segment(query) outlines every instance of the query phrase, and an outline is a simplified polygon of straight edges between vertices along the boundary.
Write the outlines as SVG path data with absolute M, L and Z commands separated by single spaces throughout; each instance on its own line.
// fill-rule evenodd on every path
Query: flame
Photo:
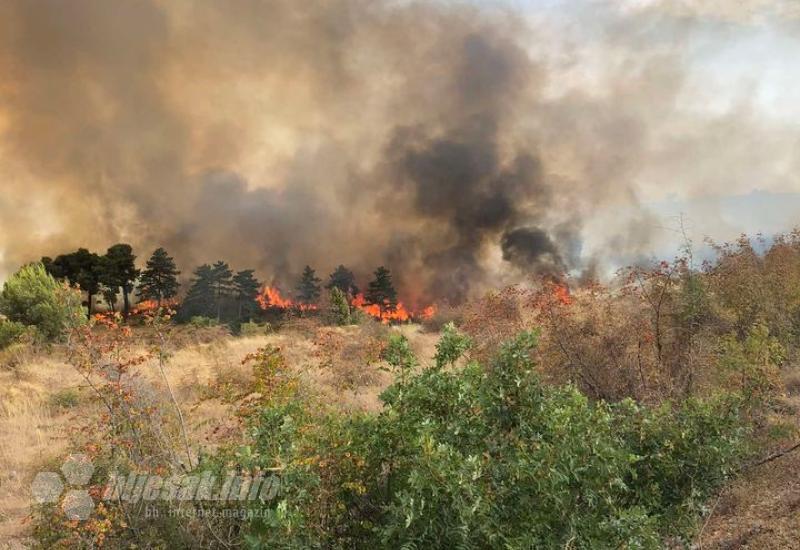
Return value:
M 400 322 L 404 322 L 414 318 L 428 319 L 434 315 L 436 310 L 435 306 L 431 305 L 418 312 L 414 312 L 407 309 L 402 302 L 398 302 L 395 308 L 391 309 L 385 307 L 381 307 L 377 304 L 368 304 L 363 294 L 360 293 L 351 300 L 351 305 L 385 324 L 395 321 Z
M 429 319 L 436 313 L 436 307 L 432 305 L 426 307 L 418 312 L 410 310 L 400 301 L 394 308 L 382 307 L 377 304 L 368 304 L 363 294 L 359 292 L 350 302 L 351 307 L 358 309 L 385 324 L 393 322 L 404 322 L 414 319 Z M 318 305 L 298 303 L 288 298 L 284 298 L 276 287 L 266 286 L 256 299 L 260 307 L 265 310 L 270 309 L 296 309 L 302 311 L 314 311 L 318 309 Z
M 317 305 L 299 303 L 295 302 L 289 298 L 283 298 L 276 287 L 266 286 L 256 298 L 259 305 L 264 310 L 273 308 L 280 309 L 297 309 L 301 311 L 312 311 L 317 309 Z
M 139 302 L 131 309 L 130 313 L 133 315 L 139 315 L 157 311 L 159 308 L 158 300 L 144 300 Z M 172 309 L 176 308 L 179 302 L 175 299 L 166 299 L 161 301 L 161 308 Z
M 563 305 L 568 305 L 572 304 L 573 300 L 568 287 L 563 284 L 553 284 L 553 295 L 557 301 Z
M 418 316 L 423 319 L 427 320 L 432 318 L 436 314 L 437 310 L 436 305 L 429 305 L 420 312 Z

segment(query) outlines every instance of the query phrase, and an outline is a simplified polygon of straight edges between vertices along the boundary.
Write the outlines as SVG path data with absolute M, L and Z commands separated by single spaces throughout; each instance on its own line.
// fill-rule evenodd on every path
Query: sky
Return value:
M 343 262 L 364 274 L 382 262 L 393 268 L 406 291 L 423 295 L 447 293 L 460 300 L 474 288 L 499 285 L 535 273 L 598 267 L 605 272 L 647 258 L 672 257 L 680 243 L 679 218 L 694 242 L 734 240 L 741 232 L 774 234 L 800 225 L 800 102 L 800 10 L 794 0 L 495 0 L 243 0 L 194 3 L 186 0 L 42 1 L 9 0 L 0 4 L 0 246 L 0 279 L 27 262 L 84 246 L 99 252 L 118 241 L 131 242 L 143 257 L 159 245 L 174 253 L 186 275 L 198 264 L 224 258 L 239 268 L 254 267 L 265 280 L 288 281 L 310 263 L 324 273 Z
M 637 179 L 642 205 L 654 215 L 651 225 L 663 230 L 650 251 L 654 257 L 669 257 L 683 237 L 679 227 L 682 222 L 695 243 L 702 249 L 702 239 L 731 240 L 743 233 L 773 235 L 800 226 L 800 175 L 797 171 L 797 157 L 800 152 L 800 104 L 796 99 L 800 85 L 800 4 L 755 0 L 676 0 L 672 1 L 636 0 L 626 1 L 508 0 L 505 4 L 524 10 L 532 20 L 548 26 L 555 22 L 562 37 L 568 37 L 588 52 L 578 71 L 590 73 L 608 60 L 605 55 L 593 56 L 591 51 L 608 29 L 604 14 L 616 13 L 624 5 L 623 11 L 658 14 L 659 33 L 665 42 L 678 34 L 687 73 L 679 102 L 681 108 L 696 113 L 697 119 L 723 117 L 730 113 L 746 109 L 748 116 L 761 120 L 773 138 L 746 144 L 730 143 L 731 153 L 744 160 L 744 179 L 735 162 L 725 171 L 727 153 L 700 161 L 721 167 L 720 174 L 731 181 L 704 182 L 702 176 L 682 180 L 672 175 L 682 172 L 681 166 L 668 166 L 658 163 L 644 169 Z M 599 230 L 620 215 L 620 210 L 601 211 L 592 224 Z M 761 149 L 780 153 L 766 159 Z M 565 40 L 555 42 L 555 50 L 562 48 Z

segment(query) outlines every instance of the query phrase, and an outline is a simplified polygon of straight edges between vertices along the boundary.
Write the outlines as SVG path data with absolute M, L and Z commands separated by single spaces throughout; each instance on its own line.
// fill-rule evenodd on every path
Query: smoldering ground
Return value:
M 710 119 L 687 115 L 679 104 L 686 82 L 684 37 L 699 25 L 689 16 L 666 24 L 654 10 L 631 12 L 605 6 L 593 32 L 593 55 L 602 59 L 590 81 L 574 78 L 585 54 L 566 39 L 559 45 L 556 31 L 502 3 L 481 7 L 469 2 L 239 0 L 232 2 L 90 1 L 12 1 L 0 5 L 0 179 L 1 272 L 33 259 L 83 246 L 100 250 L 117 241 L 128 241 L 143 255 L 162 245 L 175 255 L 185 273 L 198 263 L 224 258 L 237 267 L 256 267 L 263 278 L 287 281 L 308 263 L 323 271 L 344 262 L 364 277 L 378 264 L 388 264 L 407 298 L 461 299 L 473 289 L 537 272 L 575 270 L 598 259 L 582 249 L 584 222 L 599 207 L 636 209 L 637 228 L 649 214 L 638 206 L 642 173 L 652 172 L 665 157 L 697 156 L 697 143 L 712 160 L 728 145 L 745 143 L 768 131 L 741 106 Z M 626 244 L 617 257 L 640 255 L 651 237 L 646 230 L 621 240 L 624 224 L 603 234 L 603 241 Z M 712 179 L 731 167 L 705 162 L 698 173 L 683 166 L 684 187 Z M 682 127 L 695 137 L 691 146 L 672 139 L 665 128 Z

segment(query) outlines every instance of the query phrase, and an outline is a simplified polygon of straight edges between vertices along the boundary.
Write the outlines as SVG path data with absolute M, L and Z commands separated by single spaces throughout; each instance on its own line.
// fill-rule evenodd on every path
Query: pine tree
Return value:
M 257 309 L 256 297 L 258 296 L 261 284 L 254 276 L 254 270 L 250 269 L 237 272 L 233 278 L 233 283 L 236 300 L 238 304 L 238 320 L 250 320 L 253 316 Z
M 314 270 L 309 266 L 306 266 L 301 276 L 301 278 L 297 287 L 297 299 L 301 304 L 310 305 L 316 304 L 318 301 L 321 293 L 321 289 L 320 285 L 321 281 L 316 275 Z
M 211 272 L 214 294 L 217 321 L 222 322 L 223 306 L 233 293 L 233 274 L 229 266 L 226 262 L 219 260 L 211 267 Z
M 368 304 L 377 305 L 384 311 L 392 311 L 396 309 L 397 303 L 397 294 L 393 284 L 391 274 L 389 270 L 381 265 L 374 273 L 375 279 L 369 283 L 367 291 L 365 295 L 365 299 Z
M 89 252 L 86 248 L 80 248 L 75 252 L 57 256 L 54 261 L 46 257 L 42 259 L 42 263 L 49 274 L 58 279 L 66 279 L 70 284 L 79 286 L 82 291 L 87 293 L 87 315 L 91 316 L 93 308 L 93 297 L 101 290 L 101 281 L 104 271 L 104 262 L 98 254 Z
M 110 308 L 112 312 L 116 312 L 116 304 L 118 293 L 118 288 L 113 288 L 103 285 L 100 292 L 102 296 L 104 301 Z
M 359 291 L 355 283 L 355 277 L 353 273 L 343 265 L 339 265 L 329 276 L 329 281 L 326 286 L 327 289 L 337 288 L 347 295 L 352 297 L 356 295 Z
M 328 311 L 328 321 L 332 324 L 340 326 L 345 326 L 350 324 L 352 320 L 350 308 L 346 294 L 335 285 L 330 292 Z
M 180 317 L 185 320 L 188 320 L 195 316 L 212 317 L 215 311 L 215 284 L 212 267 L 207 264 L 203 264 L 194 270 L 191 284 L 180 310 Z
M 135 265 L 135 261 L 136 257 L 133 253 L 132 247 L 128 244 L 121 243 L 112 246 L 108 250 L 102 261 L 102 283 L 110 289 L 117 288 L 121 289 L 124 307 L 123 312 L 126 317 L 129 314 L 130 304 L 129 296 L 133 289 L 140 272 Z
M 143 299 L 157 301 L 159 308 L 164 300 L 168 300 L 176 296 L 180 285 L 177 278 L 180 273 L 177 269 L 174 259 L 170 257 L 164 248 L 157 248 L 147 262 L 145 270 L 141 274 L 139 290 L 139 296 Z

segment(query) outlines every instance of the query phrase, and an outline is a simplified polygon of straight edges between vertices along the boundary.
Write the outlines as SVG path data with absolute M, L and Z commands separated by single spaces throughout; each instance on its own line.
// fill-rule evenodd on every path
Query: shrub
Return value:
M 0 295 L 0 312 L 13 322 L 35 327 L 39 336 L 46 340 L 55 340 L 60 338 L 68 327 L 85 321 L 79 291 L 55 280 L 39 262 L 23 267 L 6 282 Z
M 400 333 L 395 333 L 390 336 L 387 344 L 382 353 L 382 356 L 392 368 L 401 373 L 411 370 L 418 365 L 418 361 L 414 353 L 406 336 Z
M 767 325 L 757 324 L 748 331 L 742 342 L 732 335 L 724 337 L 721 343 L 722 352 L 720 363 L 728 385 L 738 390 L 753 405 L 766 402 L 779 393 L 783 387 L 779 368 L 785 357 L 785 350 L 776 337 L 771 337 Z
M 58 409 L 66 409 L 73 408 L 80 403 L 80 395 L 76 389 L 70 388 L 66 388 L 57 391 L 51 396 L 50 401 L 51 406 Z
M 458 327 L 471 337 L 473 342 L 472 357 L 482 361 L 488 361 L 496 352 L 502 344 L 512 338 L 528 326 L 523 314 L 525 302 L 529 299 L 528 293 L 524 290 L 517 286 L 511 286 L 495 292 L 490 292 L 477 301 L 467 304 L 464 308 L 463 321 Z
M 21 323 L 12 321 L 0 320 L 0 350 L 4 349 L 11 345 L 20 341 L 28 331 L 27 327 Z
M 321 366 L 330 374 L 330 383 L 339 390 L 356 390 L 360 387 L 373 384 L 377 381 L 378 370 L 375 365 L 379 362 L 386 340 L 364 329 L 350 330 L 327 327 L 319 328 L 314 337 L 315 355 L 319 360 Z
M 345 326 L 351 324 L 351 313 L 349 304 L 345 293 L 337 287 L 333 287 L 330 292 L 329 297 L 329 302 L 326 317 L 329 324 L 340 326 Z
M 733 472 L 743 452 L 746 431 L 741 424 L 738 400 L 726 395 L 648 409 L 629 400 L 613 405 L 592 401 L 571 386 L 553 387 L 541 384 L 531 361 L 537 341 L 535 333 L 524 333 L 501 348 L 488 369 L 474 362 L 458 369 L 431 368 L 396 381 L 382 396 L 386 406 L 380 414 L 349 417 L 330 413 L 296 399 L 265 403 L 250 417 L 254 439 L 242 468 L 282 468 L 282 494 L 245 527 L 250 548 L 499 548 L 660 548 L 669 536 L 689 537 L 703 501 Z M 396 338 L 392 347 L 403 350 L 402 339 Z
M 218 326 L 219 323 L 216 320 L 209 317 L 201 316 L 194 316 L 190 318 L 188 325 L 194 328 L 208 328 Z
M 441 338 L 436 347 L 435 361 L 437 368 L 441 368 L 447 365 L 454 365 L 457 360 L 472 346 L 472 340 L 467 336 L 459 332 L 453 323 L 448 323 L 443 328 Z

